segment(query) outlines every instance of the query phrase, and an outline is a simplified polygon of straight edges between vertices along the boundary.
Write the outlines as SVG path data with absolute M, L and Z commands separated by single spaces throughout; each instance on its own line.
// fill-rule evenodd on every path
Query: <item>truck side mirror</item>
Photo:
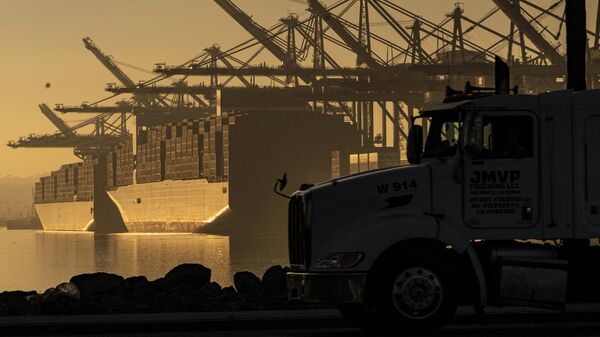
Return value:
M 423 151 L 423 127 L 419 125 L 413 125 L 410 130 L 407 145 L 407 157 L 410 164 L 416 164 L 420 163 Z
M 287 173 L 283 173 L 283 174 L 282 178 L 278 179 L 277 181 L 279 185 L 279 190 L 280 192 L 284 190 L 287 185 Z
M 277 179 L 273 189 L 274 193 L 284 198 L 289 199 L 290 199 L 290 196 L 283 194 L 282 192 L 285 188 L 286 187 L 288 182 L 287 177 L 287 173 L 283 173 L 283 175 L 281 178 Z

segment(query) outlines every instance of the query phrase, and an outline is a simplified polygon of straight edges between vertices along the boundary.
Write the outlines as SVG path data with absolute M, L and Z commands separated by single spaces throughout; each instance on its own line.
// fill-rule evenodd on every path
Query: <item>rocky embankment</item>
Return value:
M 84 274 L 72 277 L 70 281 L 49 289 L 43 293 L 18 291 L 0 293 L 0 316 L 39 315 L 97 314 L 218 311 L 273 310 L 306 308 L 309 306 L 287 302 L 286 281 L 287 268 L 276 266 L 269 268 L 261 278 L 249 272 L 239 272 L 234 275 L 234 287 L 222 287 L 211 280 L 211 270 L 199 264 L 182 264 L 169 271 L 163 278 L 152 281 L 143 276 L 124 278 L 118 275 L 105 273 Z

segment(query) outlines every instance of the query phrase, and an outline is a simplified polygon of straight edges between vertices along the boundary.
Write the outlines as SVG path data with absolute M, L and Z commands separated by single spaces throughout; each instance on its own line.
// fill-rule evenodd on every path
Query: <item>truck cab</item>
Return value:
M 600 253 L 597 245 L 600 232 L 600 94 L 598 90 L 578 91 L 567 90 L 536 95 L 465 95 L 425 110 L 413 121 L 408 144 L 409 165 L 386 169 L 345 177 L 308 187 L 292 195 L 289 207 L 289 241 L 291 272 L 287 275 L 290 300 L 337 303 L 342 314 L 356 326 L 367 329 L 424 330 L 439 328 L 452 317 L 458 305 L 472 304 L 481 314 L 486 306 L 525 305 L 563 310 L 568 302 L 600 301 L 600 293 L 594 283 L 600 281 L 597 263 Z M 431 124 L 425 140 L 418 119 L 427 119 Z

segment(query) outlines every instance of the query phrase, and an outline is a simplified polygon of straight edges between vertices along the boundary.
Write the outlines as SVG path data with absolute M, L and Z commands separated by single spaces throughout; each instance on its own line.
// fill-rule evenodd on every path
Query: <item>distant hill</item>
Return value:
M 22 177 L 6 176 L 0 176 L 0 219 L 8 220 L 28 218 L 32 216 L 33 193 L 34 183 L 38 180 L 40 175 L 36 176 L 23 178 Z

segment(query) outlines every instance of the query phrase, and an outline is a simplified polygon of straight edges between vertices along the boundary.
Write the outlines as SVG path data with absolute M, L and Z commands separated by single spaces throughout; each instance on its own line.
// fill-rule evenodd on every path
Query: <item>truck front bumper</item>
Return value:
M 367 275 L 366 273 L 303 273 L 291 272 L 287 274 L 288 292 L 288 296 L 289 300 L 296 300 L 304 302 L 343 303 L 356 302 L 362 302 L 364 297 Z

